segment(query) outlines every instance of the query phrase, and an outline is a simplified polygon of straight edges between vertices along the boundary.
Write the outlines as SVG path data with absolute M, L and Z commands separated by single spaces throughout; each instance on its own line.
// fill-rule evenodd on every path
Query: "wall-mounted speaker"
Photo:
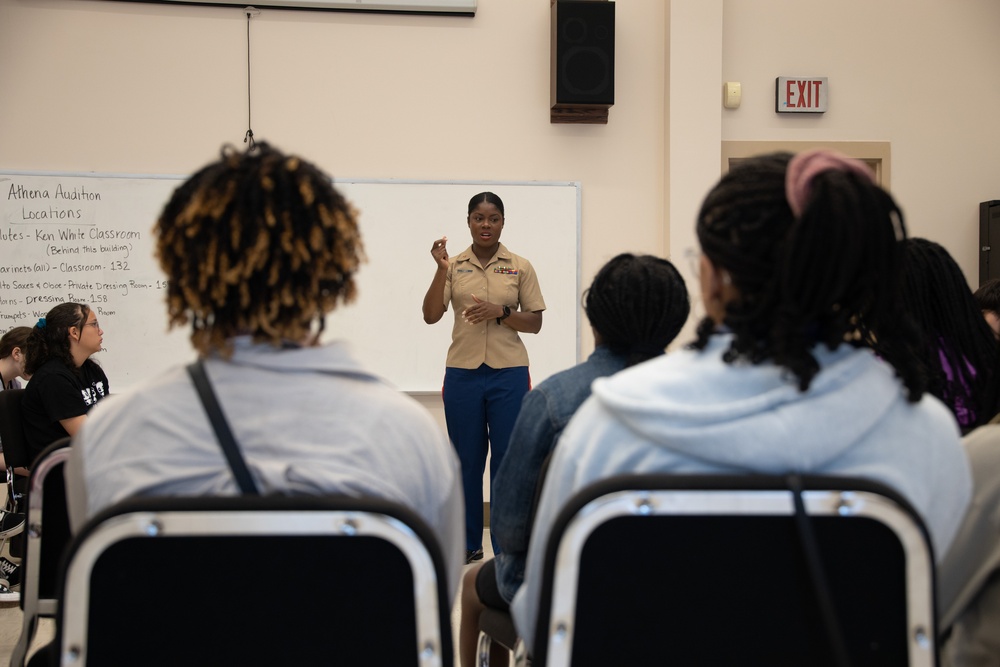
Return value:
M 607 109 L 614 104 L 614 83 L 615 3 L 607 0 L 551 0 L 551 44 L 550 99 L 552 110 L 552 122 L 580 122 L 607 123 Z

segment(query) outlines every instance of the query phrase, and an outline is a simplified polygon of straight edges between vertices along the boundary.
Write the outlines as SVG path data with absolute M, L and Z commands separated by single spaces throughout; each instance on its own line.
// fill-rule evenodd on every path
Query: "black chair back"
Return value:
M 2 443 L 4 458 L 8 469 L 19 468 L 29 468 L 32 462 L 29 457 L 29 452 L 23 424 L 22 403 L 25 389 L 7 389 L 0 392 L 0 443 Z
M 784 478 L 655 476 L 625 476 L 600 483 L 576 496 L 561 513 L 548 544 L 532 665 L 545 665 L 736 664 L 747 666 L 834 665 L 840 648 L 853 666 L 936 665 L 933 560 L 926 531 L 912 508 L 894 491 L 867 481 L 836 478 L 804 478 L 803 498 L 826 580 L 818 583 L 811 573 L 795 511 L 793 496 Z M 821 608 L 822 588 L 829 594 L 840 633 L 831 633 Z
M 94 518 L 74 540 L 66 557 L 56 638 L 64 664 L 219 665 L 333 664 L 430 667 L 451 665 L 453 651 L 444 561 L 435 537 L 413 512 L 387 501 L 340 497 L 246 497 L 149 498 L 125 501 Z

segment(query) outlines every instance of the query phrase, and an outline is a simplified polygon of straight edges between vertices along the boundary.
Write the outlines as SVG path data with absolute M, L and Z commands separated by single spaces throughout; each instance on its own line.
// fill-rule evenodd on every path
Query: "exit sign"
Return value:
M 822 113 L 828 110 L 828 77 L 777 77 L 776 82 L 776 113 Z

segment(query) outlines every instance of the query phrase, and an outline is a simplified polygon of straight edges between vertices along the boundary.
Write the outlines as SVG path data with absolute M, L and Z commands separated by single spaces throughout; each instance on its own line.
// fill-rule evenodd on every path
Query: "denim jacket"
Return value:
M 614 374 L 625 367 L 625 357 L 613 354 L 606 346 L 598 346 L 585 362 L 549 377 L 524 397 L 519 415 L 511 434 L 508 449 L 494 481 L 491 499 L 491 531 L 503 551 L 496 556 L 496 569 L 498 588 L 505 600 L 510 601 L 523 581 L 525 564 L 534 509 L 533 504 L 539 482 L 539 469 L 554 447 L 557 439 L 576 410 L 591 393 L 591 383 L 597 378 Z

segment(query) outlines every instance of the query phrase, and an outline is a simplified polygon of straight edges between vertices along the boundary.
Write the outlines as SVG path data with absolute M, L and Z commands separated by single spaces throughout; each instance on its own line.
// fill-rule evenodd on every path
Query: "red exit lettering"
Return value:
M 821 80 L 788 80 L 786 83 L 786 99 L 789 107 L 806 108 L 810 108 L 819 107 Z
M 803 78 L 779 77 L 777 81 L 776 94 L 776 110 L 783 113 L 794 112 L 823 112 L 827 110 L 828 87 L 827 77 L 813 77 Z

